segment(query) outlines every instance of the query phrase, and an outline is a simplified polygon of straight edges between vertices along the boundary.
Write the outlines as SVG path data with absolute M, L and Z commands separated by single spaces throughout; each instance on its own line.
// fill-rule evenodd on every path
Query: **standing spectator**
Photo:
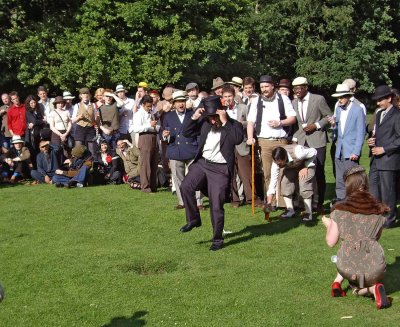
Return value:
M 278 92 L 281 94 L 286 96 L 290 98 L 291 94 L 291 84 L 290 80 L 286 79 L 281 79 L 278 85 Z
M 37 164 L 37 169 L 31 171 L 31 176 L 36 182 L 41 183 L 52 184 L 52 179 L 54 175 L 56 170 L 60 167 L 61 163 L 60 148 L 55 148 L 50 146 L 50 142 L 46 140 L 42 140 L 40 143 L 40 152 L 37 156 L 36 160 Z
M 248 119 L 247 130 L 248 145 L 255 144 L 255 134 L 261 149 L 261 154 L 264 177 L 264 188 L 267 189 L 270 183 L 272 159 L 272 151 L 279 146 L 283 146 L 288 143 L 289 131 L 289 127 L 296 122 L 296 114 L 289 98 L 276 92 L 274 82 L 271 76 L 267 75 L 260 76 L 260 82 L 261 95 L 251 103 Z
M 49 125 L 52 132 L 51 139 L 52 144 L 63 148 L 63 152 L 64 158 L 69 158 L 70 156 L 68 152 L 70 151 L 68 144 L 68 137 L 72 127 L 72 123 L 70 115 L 68 111 L 64 109 L 65 101 L 60 95 L 55 98 L 54 104 L 57 108 L 51 112 L 48 118 Z
M 1 144 L 0 145 L 2 148 L 3 152 L 7 152 L 10 147 L 12 134 L 9 131 L 7 124 L 7 112 L 11 105 L 11 101 L 10 97 L 7 93 L 3 93 L 1 97 L 3 104 L 0 108 L 0 140 Z
M 217 78 L 213 79 L 213 82 L 211 90 L 214 95 L 218 95 L 221 96 L 222 94 L 222 88 L 225 83 L 221 77 L 215 77 Z
M 133 131 L 133 114 L 134 100 L 126 96 L 127 91 L 122 84 L 116 86 L 115 94 L 116 94 L 118 98 L 122 100 L 123 104 L 119 112 L 120 121 L 119 122 L 120 127 L 119 128 L 120 138 L 122 139 L 135 140 L 131 138 L 131 134 Z
M 346 195 L 343 175 L 346 170 L 358 164 L 358 161 L 361 154 L 365 133 L 365 116 L 361 107 L 351 100 L 353 93 L 346 84 L 337 84 L 336 93 L 332 94 L 332 96 L 338 98 L 338 106 L 336 107 L 334 116 L 328 119 L 333 128 L 333 132 L 337 137 L 337 143 L 335 155 L 336 179 L 336 198 L 333 202 L 344 199 Z
M 199 88 L 198 84 L 194 82 L 191 82 L 186 85 L 185 90 L 188 96 L 188 98 L 186 102 L 186 109 L 196 110 L 199 107 L 201 100 L 198 95 L 199 95 Z
M 123 178 L 124 182 L 128 183 L 132 189 L 141 189 L 140 182 L 140 168 L 139 155 L 140 157 L 139 149 L 132 143 L 127 140 L 117 140 L 117 147 L 116 152 L 118 156 L 122 159 L 124 168 L 124 173 Z
M 353 166 L 346 171 L 344 176 L 346 192 L 345 200 L 334 204 L 330 219 L 324 216 L 322 220 L 327 229 L 326 238 L 327 243 L 331 248 L 341 239 L 341 246 L 337 254 L 337 275 L 331 287 L 331 296 L 336 297 L 342 297 L 346 295 L 345 291 L 340 287 L 344 278 L 348 280 L 354 294 L 366 296 L 373 294 L 378 309 L 384 309 L 391 306 L 391 300 L 387 297 L 384 286 L 381 282 L 386 268 L 383 248 L 378 242 L 382 232 L 382 227 L 385 223 L 385 216 L 389 210 L 387 206 L 380 203 L 369 193 L 367 176 L 364 168 L 360 166 Z
M 31 153 L 31 160 L 35 168 L 36 166 L 36 155 L 40 152 L 39 145 L 41 137 L 41 131 L 45 125 L 45 120 L 44 115 L 40 106 L 33 95 L 29 95 L 25 101 L 26 115 L 25 145 L 28 147 Z
M 236 146 L 234 151 L 235 153 L 235 160 L 234 171 L 232 175 L 232 187 L 231 185 L 232 200 L 231 205 L 236 208 L 241 204 L 237 180 L 238 175 L 243 186 L 244 196 L 244 203 L 251 204 L 252 202 L 252 187 L 251 183 L 252 179 L 251 172 L 251 158 L 249 145 L 246 142 L 248 137 L 244 137 L 242 143 Z M 241 123 L 245 132 L 247 129 L 247 125 L 248 107 L 242 103 L 240 104 L 235 101 L 235 89 L 228 84 L 223 87 L 222 92 L 222 99 L 223 103 L 227 108 L 227 113 L 229 117 Z M 254 195 L 255 199 L 255 205 L 261 207 L 263 206 L 263 202 Z
M 152 112 L 153 104 L 153 99 L 148 95 L 144 95 L 141 101 L 142 103 L 140 109 L 134 114 L 134 132 L 139 134 L 138 147 L 140 151 L 140 172 L 141 190 L 146 193 L 153 193 L 157 191 L 157 170 L 159 158 L 158 154 L 157 137 L 157 120 Z
M 72 119 L 72 123 L 76 123 L 75 136 L 75 146 L 85 145 L 91 153 L 96 153 L 96 132 L 94 127 L 95 123 L 95 106 L 90 100 L 91 96 L 88 87 L 84 87 L 79 90 L 79 96 L 81 100 L 79 103 L 75 104 Z
M 135 114 L 139 109 L 142 104 L 142 100 L 144 96 L 148 94 L 148 84 L 145 82 L 140 82 L 138 85 L 137 91 L 135 97 L 135 101 L 133 109 L 133 114 Z
M 115 151 L 116 147 L 116 142 L 120 135 L 119 132 L 120 123 L 119 110 L 123 105 L 123 101 L 113 93 L 111 89 L 105 89 L 104 94 L 104 103 L 98 108 L 97 125 L 102 132 L 102 136 L 107 142 L 110 145 L 111 149 Z M 115 102 L 112 102 L 114 98 Z
M 258 97 L 258 94 L 255 93 L 255 82 L 254 78 L 250 77 L 245 77 L 243 81 L 243 88 L 242 99 L 243 103 L 247 105 L 250 108 L 251 103 Z
M 188 138 L 200 136 L 199 149 L 189 170 L 181 185 L 181 192 L 185 207 L 187 224 L 182 227 L 180 231 L 185 233 L 191 231 L 193 228 L 201 226 L 201 220 L 199 210 L 196 204 L 195 191 L 200 191 L 209 197 L 211 219 L 213 228 L 213 234 L 212 243 L 210 250 L 215 251 L 219 250 L 223 247 L 224 209 L 224 204 L 229 197 L 230 187 L 234 166 L 234 148 L 243 141 L 243 128 L 240 123 L 230 118 L 222 107 L 221 101 L 219 96 L 211 96 L 203 100 L 204 107 L 197 109 L 190 119 L 185 122 L 183 129 L 183 136 Z
M 75 98 L 69 91 L 64 91 L 63 94 L 63 99 L 65 102 L 65 110 L 69 112 L 70 117 L 72 118 L 74 108 L 72 100 L 73 101 Z M 72 121 L 71 119 L 72 127 L 70 132 L 70 136 L 74 139 L 75 139 L 75 133 L 76 123 L 72 123 Z
M 384 228 L 394 228 L 397 217 L 396 199 L 397 181 L 396 177 L 399 173 L 400 167 L 400 110 L 393 105 L 393 93 L 389 86 L 385 85 L 381 85 L 376 88 L 372 99 L 376 101 L 380 110 L 376 114 L 374 135 L 368 139 L 368 144 L 371 148 L 371 159 L 369 176 L 372 195 L 378 200 L 388 205 L 390 209 Z
M 45 86 L 39 86 L 37 90 L 39 99 L 39 104 L 45 117 L 47 118 L 51 112 L 52 111 L 54 110 L 54 104 L 53 106 L 54 99 L 48 97 L 48 92 Z
M 94 99 L 97 101 L 94 104 L 94 106 L 96 110 L 101 106 L 104 104 L 104 93 L 105 89 L 103 88 L 97 88 L 94 95 Z
M 26 112 L 25 105 L 20 103 L 20 99 L 17 92 L 14 91 L 10 93 L 10 97 L 13 104 L 9 109 L 7 113 L 7 124 L 9 131 L 12 136 L 19 136 L 23 137 L 25 135 L 26 125 Z
M 243 102 L 242 99 L 243 95 L 241 91 L 243 87 L 243 80 L 239 77 L 233 77 L 230 81 L 225 84 L 230 85 L 234 88 L 235 93 L 234 100 L 236 103 L 240 104 Z
M 100 143 L 100 151 L 94 155 L 93 168 L 93 182 L 95 185 L 114 184 L 120 184 L 122 178 L 121 173 L 118 168 L 119 168 L 119 157 L 115 155 L 115 151 L 111 150 L 106 140 L 102 139 Z
M 178 205 L 174 208 L 179 209 L 183 209 L 184 205 L 180 189 L 181 184 L 187 172 L 187 170 L 196 154 L 198 149 L 197 137 L 188 138 L 184 137 L 182 133 L 185 121 L 190 120 L 193 112 L 186 110 L 186 92 L 182 91 L 177 91 L 173 93 L 173 102 L 174 110 L 165 114 L 162 126 L 162 132 L 163 140 L 168 144 L 166 152 L 166 156 L 170 161 L 172 179 L 173 179 L 178 200 Z M 199 190 L 196 194 L 197 205 L 201 206 L 200 193 Z
M 296 97 L 293 101 L 293 106 L 296 112 L 298 125 L 298 129 L 293 136 L 293 140 L 299 144 L 307 147 L 311 147 L 317 149 L 316 164 L 316 179 L 318 199 L 316 209 L 318 213 L 323 214 L 324 210 L 323 206 L 326 188 L 325 167 L 326 152 L 327 134 L 326 127 L 328 123 L 328 117 L 333 115 L 324 97 L 320 95 L 313 94 L 308 91 L 308 82 L 306 78 L 302 77 L 296 77 L 292 83 Z

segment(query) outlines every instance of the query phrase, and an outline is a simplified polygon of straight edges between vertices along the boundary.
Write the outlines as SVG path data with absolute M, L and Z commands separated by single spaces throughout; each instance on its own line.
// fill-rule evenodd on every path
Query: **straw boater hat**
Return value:
M 61 103 L 65 103 L 65 101 L 62 96 L 57 96 L 54 101 L 53 104 Z
M 304 77 L 298 77 L 293 80 L 292 85 L 295 86 L 308 85 L 308 82 L 306 78 Z
M 218 78 L 213 79 L 213 82 L 211 90 L 214 90 L 218 88 L 223 86 L 225 83 L 221 77 L 216 77 Z
M 332 94 L 332 97 L 341 97 L 346 95 L 350 95 L 349 96 L 354 94 L 355 93 L 351 92 L 349 86 L 345 84 L 338 84 L 336 88 L 336 93 Z
M 187 99 L 187 95 L 186 91 L 178 90 L 174 92 L 172 96 L 173 102 L 177 101 L 182 100 L 186 101 Z
M 12 139 L 11 143 L 13 144 L 20 143 L 24 143 L 24 140 L 20 137 L 22 136 L 14 135 L 12 138 Z
M 75 98 L 69 91 L 64 91 L 63 94 L 63 99 L 66 100 L 71 100 Z
M 239 77 L 233 77 L 231 81 L 227 82 L 227 84 L 230 84 L 238 87 L 242 87 L 243 85 L 243 80 Z
M 127 91 L 122 84 L 120 84 L 116 86 L 115 94 L 116 93 L 120 92 L 124 92 L 126 93 Z

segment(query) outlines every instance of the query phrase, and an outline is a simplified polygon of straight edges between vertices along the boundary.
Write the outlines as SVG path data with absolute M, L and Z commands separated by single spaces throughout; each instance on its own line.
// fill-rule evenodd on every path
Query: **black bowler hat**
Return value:
M 219 109 L 223 109 L 223 107 L 220 96 L 216 95 L 215 96 L 211 96 L 207 97 L 202 100 L 204 109 L 205 109 L 204 113 L 206 116 L 215 115 L 218 108 Z
M 376 88 L 374 93 L 372 97 L 372 100 L 376 100 L 384 98 L 389 96 L 393 94 L 393 93 L 390 87 L 386 85 L 381 85 Z
M 262 75 L 260 78 L 259 83 L 266 83 L 275 84 L 274 80 L 273 79 L 270 75 Z

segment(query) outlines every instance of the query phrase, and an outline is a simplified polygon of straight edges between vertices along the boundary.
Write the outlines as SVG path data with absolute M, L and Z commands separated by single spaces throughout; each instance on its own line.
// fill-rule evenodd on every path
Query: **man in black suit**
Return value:
M 183 128 L 183 135 L 188 138 L 193 137 L 200 136 L 199 149 L 194 159 L 194 163 L 190 166 L 189 171 L 181 185 L 181 192 L 185 208 L 187 224 L 180 228 L 181 232 L 189 232 L 195 227 L 201 227 L 201 220 L 199 211 L 196 204 L 195 191 L 199 190 L 204 194 L 209 197 L 211 221 L 213 228 L 213 234 L 212 245 L 209 250 L 215 251 L 223 248 L 224 208 L 224 203 L 228 201 L 230 190 L 230 183 L 233 172 L 235 160 L 234 150 L 236 145 L 239 145 L 242 141 L 244 136 L 242 124 L 228 116 L 223 107 L 219 96 L 211 96 L 203 99 L 203 108 L 198 108 L 189 120 L 185 121 Z
M 390 212 L 385 223 L 384 227 L 389 228 L 394 227 L 397 216 L 396 203 L 397 176 L 400 169 L 400 110 L 392 104 L 394 96 L 390 88 L 386 85 L 382 85 L 377 87 L 372 99 L 377 101 L 379 109 L 376 114 L 375 132 L 372 137 L 368 139 L 368 144 L 371 148 L 372 157 L 371 158 L 369 179 L 371 192 L 378 200 L 386 204 L 390 207 Z

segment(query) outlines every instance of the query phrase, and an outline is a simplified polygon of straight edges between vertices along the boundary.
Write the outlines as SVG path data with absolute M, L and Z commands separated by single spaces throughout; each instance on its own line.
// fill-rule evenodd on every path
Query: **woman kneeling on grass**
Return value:
M 364 296 L 373 295 L 378 309 L 389 308 L 392 300 L 386 296 L 384 285 L 380 283 L 386 268 L 383 248 L 378 242 L 381 235 L 382 227 L 386 221 L 384 214 L 388 212 L 389 208 L 376 200 L 369 192 L 368 181 L 365 169 L 359 165 L 347 170 L 344 174 L 345 187 L 347 196 L 344 200 L 336 203 L 332 208 L 331 219 L 324 216 L 322 220 L 327 229 L 326 242 L 331 248 L 341 239 L 342 243 L 337 255 L 337 267 L 338 273 L 331 287 L 331 296 L 336 297 L 342 297 L 346 295 L 341 286 L 342 280 L 347 279 L 355 294 Z

